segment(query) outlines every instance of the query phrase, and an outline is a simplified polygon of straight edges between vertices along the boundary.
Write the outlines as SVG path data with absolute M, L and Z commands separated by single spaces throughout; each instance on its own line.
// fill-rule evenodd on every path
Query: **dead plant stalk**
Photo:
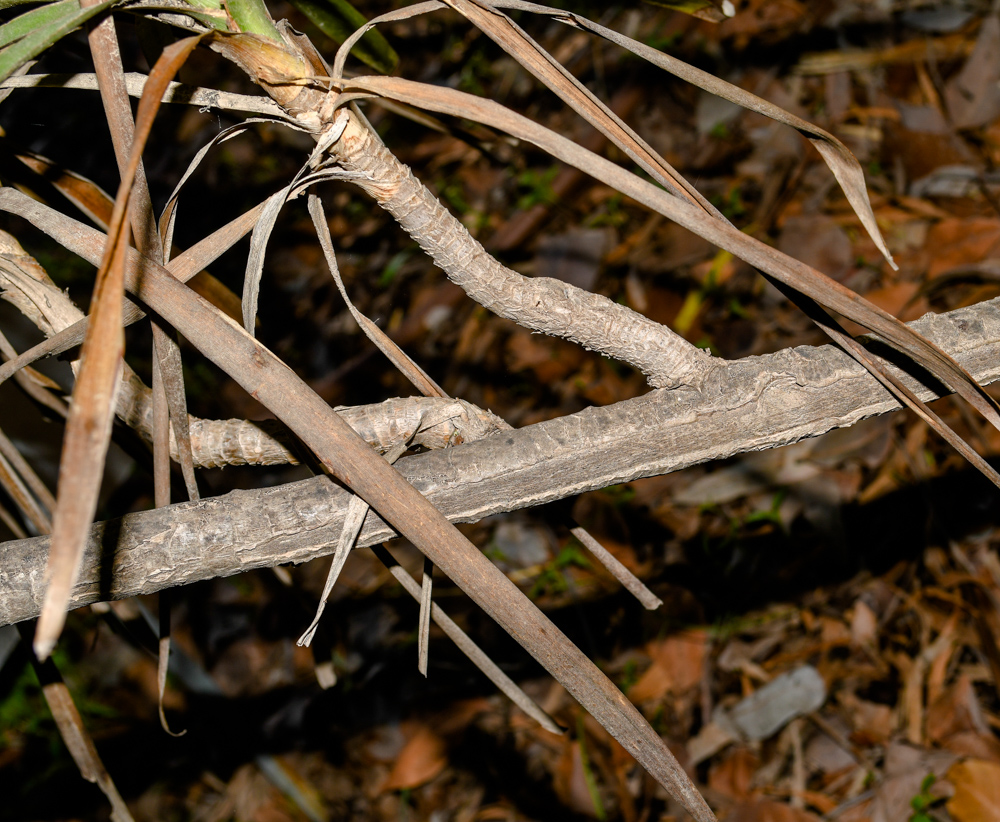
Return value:
M 331 157 L 345 170 L 357 176 L 352 180 L 376 200 L 458 286 L 481 305 L 525 328 L 577 342 L 586 348 L 634 365 L 646 375 L 654 388 L 697 384 L 707 371 L 719 364 L 706 352 L 692 345 L 670 329 L 610 299 L 548 277 L 529 278 L 503 266 L 472 238 L 465 226 L 350 112 L 343 108 L 336 114 L 335 129 L 344 128 L 341 136 L 329 149 Z

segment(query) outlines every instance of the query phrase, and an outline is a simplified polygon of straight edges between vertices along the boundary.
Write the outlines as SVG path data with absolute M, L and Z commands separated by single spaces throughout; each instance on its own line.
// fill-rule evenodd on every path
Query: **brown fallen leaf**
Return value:
M 951 687 L 928 707 L 925 723 L 928 739 L 938 745 L 943 745 L 947 738 L 957 733 L 971 731 L 982 734 L 988 734 L 988 727 L 970 677 L 963 672 Z
M 946 806 L 949 813 L 956 822 L 996 822 L 1000 817 L 1000 765 L 982 760 L 967 760 L 951 767 L 947 773 L 948 780 L 954 785 L 955 793 L 948 801 Z
M 757 798 L 736 805 L 727 818 L 727 822 L 819 822 L 820 818 L 813 814 L 769 799 Z
M 708 778 L 708 784 L 710 789 L 731 799 L 741 802 L 750 801 L 752 794 L 752 780 L 761 763 L 759 759 L 749 748 L 741 747 L 735 749 L 721 762 L 711 767 Z
M 919 283 L 907 281 L 893 283 L 865 293 L 865 298 L 876 305 L 894 316 L 905 321 L 909 321 L 925 314 L 930 309 L 925 298 L 919 296 Z
M 588 770 L 590 766 L 586 763 L 580 741 L 563 738 L 562 747 L 553 776 L 553 787 L 562 804 L 577 814 L 595 817 L 597 813 L 594 800 L 588 780 Z
M 992 14 L 983 20 L 973 51 L 960 72 L 950 80 L 945 89 L 945 99 L 955 128 L 966 129 L 981 127 L 993 121 L 1000 113 L 1000 64 L 996 59 L 997 50 L 1000 45 L 1000 18 Z
M 629 698 L 637 702 L 657 700 L 669 693 L 681 693 L 694 687 L 701 681 L 708 644 L 708 634 L 701 631 L 689 631 L 669 637 L 661 642 L 650 643 L 646 650 L 654 661 L 650 667 L 629 691 Z
M 954 218 L 943 220 L 931 228 L 927 240 L 927 248 L 935 250 L 935 257 L 929 263 L 927 277 L 931 279 L 953 268 L 963 265 L 976 263 L 988 257 L 996 256 L 1000 246 L 1000 220 L 993 218 Z
M 413 733 L 403 747 L 381 789 L 385 791 L 413 789 L 430 781 L 440 774 L 447 764 L 447 759 L 444 740 L 425 725 L 415 727 Z

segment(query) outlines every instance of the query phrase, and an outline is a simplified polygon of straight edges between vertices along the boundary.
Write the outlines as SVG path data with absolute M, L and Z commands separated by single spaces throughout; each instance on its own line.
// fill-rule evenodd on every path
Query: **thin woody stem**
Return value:
M 574 341 L 589 349 L 629 363 L 642 371 L 655 388 L 673 388 L 683 385 L 697 385 L 708 371 L 722 364 L 666 327 L 610 299 L 548 277 L 528 278 L 501 265 L 470 235 L 464 225 L 449 212 L 417 178 L 354 115 L 341 110 L 337 118 L 348 117 L 346 128 L 330 152 L 343 169 L 358 174 L 357 184 L 372 196 L 469 296 L 498 315 L 530 329 Z
M 480 438 L 501 429 L 503 423 L 491 413 L 462 400 L 419 397 L 409 397 L 363 406 L 336 408 L 337 413 L 370 444 L 384 452 L 402 443 L 434 449 Z M 269 465 L 297 463 L 294 442 L 283 425 L 275 421 L 205 420 L 189 416 L 190 435 L 194 467 L 210 468 L 228 465 Z M 0 231 L 0 239 L 7 243 L 8 252 L 0 254 L 0 295 L 15 306 L 46 335 L 53 335 L 77 322 L 83 315 L 66 294 L 56 286 L 34 259 L 29 257 L 13 238 Z M 148 442 L 152 441 L 152 398 L 150 390 L 126 363 L 123 368 L 116 412 L 122 420 Z M 176 439 L 171 431 L 169 440 L 172 459 L 179 460 Z M 6 356 L 15 358 L 16 352 L 8 348 Z M 75 374 L 79 363 L 75 361 L 70 364 Z

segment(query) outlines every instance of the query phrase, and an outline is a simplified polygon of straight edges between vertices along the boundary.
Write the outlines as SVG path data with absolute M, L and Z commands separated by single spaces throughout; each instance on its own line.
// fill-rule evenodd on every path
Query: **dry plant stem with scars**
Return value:
M 832 345 L 791 349 L 735 362 L 697 391 L 654 390 L 644 396 L 487 437 L 482 440 L 400 459 L 394 467 L 453 522 L 473 522 L 497 513 L 531 507 L 637 478 L 661 475 L 709 461 L 786 445 L 901 408 L 870 374 Z M 351 494 L 318 477 L 278 487 L 244 491 L 157 511 L 139 512 L 92 527 L 81 574 L 73 593 L 72 607 L 155 592 L 164 588 L 330 555 L 341 531 Z M 910 325 L 951 354 L 984 385 L 1000 380 L 1000 303 L 999 299 L 919 320 Z M 40 537 L 0 543 L 0 626 L 38 616 L 48 539 Z M 370 546 L 392 538 L 398 533 L 372 511 L 366 519 L 356 545 Z M 906 376 L 901 377 L 927 402 L 939 395 Z
M 336 412 L 373 447 L 383 453 L 403 445 L 435 449 L 481 438 L 502 428 L 502 422 L 494 415 L 462 400 L 410 397 L 363 406 L 335 408 Z M 231 465 L 274 465 L 299 463 L 286 428 L 276 421 L 208 420 L 189 417 L 190 436 L 195 467 L 209 468 Z M 45 334 L 51 336 L 76 324 L 84 315 L 23 250 L 14 238 L 0 230 L 0 296 L 15 306 Z M 152 441 L 152 393 L 131 368 L 125 365 L 118 396 L 116 415 L 148 442 Z M 178 460 L 176 441 L 171 432 L 171 458 Z M 75 373 L 80 361 L 72 361 L 71 366 Z
M 541 277 L 528 278 L 503 266 L 474 241 L 463 224 L 420 183 L 353 114 L 343 109 L 338 112 L 334 129 L 344 128 L 340 138 L 330 147 L 330 154 L 343 169 L 362 176 L 353 181 L 376 199 L 440 266 L 451 279 L 485 308 L 526 328 L 574 341 L 589 349 L 629 363 L 641 370 L 655 387 L 671 387 L 695 383 L 718 362 L 669 329 L 605 297 L 554 279 Z
M 332 164 L 358 180 L 471 296 L 497 313 L 531 329 L 563 337 L 639 367 L 654 386 L 680 388 L 666 401 L 681 410 L 694 399 L 717 400 L 741 378 L 740 364 L 719 364 L 664 328 L 604 298 L 549 280 L 527 280 L 496 264 L 457 222 L 352 114 L 333 109 L 355 96 L 384 95 L 446 113 L 473 117 L 543 146 L 559 159 L 587 164 L 613 175 L 620 191 L 670 216 L 827 307 L 858 319 L 941 376 L 1000 427 L 996 408 L 954 361 L 895 321 L 807 267 L 784 258 L 703 211 L 636 178 L 622 181 L 622 170 L 600 158 L 577 151 L 564 139 L 517 115 L 455 92 L 391 78 L 362 78 L 342 97 L 325 90 L 343 83 L 338 66 L 330 83 L 320 77 L 326 65 L 308 42 L 280 23 L 273 38 L 216 34 L 204 40 L 238 64 L 317 139 L 318 147 L 308 165 L 320 171 L 323 151 L 329 150 Z M 117 231 L 129 187 L 123 185 L 109 235 L 116 240 L 114 254 L 107 251 L 97 280 L 113 282 L 94 303 L 119 313 L 121 282 L 287 424 L 325 467 L 419 548 L 541 662 L 700 822 L 712 819 L 712 813 L 660 739 L 623 695 L 469 543 L 417 489 L 360 441 L 348 426 L 264 347 L 252 340 L 253 311 L 245 312 L 249 335 L 180 285 L 156 253 L 144 260 L 126 248 Z M 522 59 L 577 109 L 598 117 L 602 109 L 513 23 L 483 0 L 451 0 L 447 2 L 509 50 L 523 49 Z M 0 206 L 24 217 L 87 260 L 99 261 L 104 243 L 95 233 L 8 190 L 0 190 Z M 86 519 L 77 514 L 73 526 L 57 527 L 50 560 L 62 580 L 48 591 L 42 620 L 54 624 L 37 643 L 43 652 L 52 645 L 67 597 L 66 571 L 81 562 L 75 546 L 70 557 L 64 546 L 80 543 Z M 152 93 L 142 99 L 137 122 L 151 123 L 149 102 L 159 100 L 182 57 L 181 49 L 195 47 L 191 39 L 167 48 L 151 75 Z M 95 430 L 107 424 L 111 401 L 96 390 L 86 391 L 86 363 L 73 415 L 86 402 Z M 115 353 L 92 340 L 111 340 L 106 318 L 89 331 L 84 349 Z M 559 444 L 572 443 L 577 460 L 587 438 L 571 424 L 554 439 Z M 761 401 L 763 373 L 756 372 L 758 392 L 742 405 L 762 414 L 768 410 Z M 634 426 L 641 430 L 655 404 L 643 397 Z M 508 446 L 516 447 L 521 432 L 501 435 Z M 626 131 L 617 132 L 616 141 L 639 145 Z M 73 416 L 66 442 L 83 442 L 75 432 Z M 77 484 L 89 474 L 72 468 Z M 89 466 L 83 458 L 68 462 Z

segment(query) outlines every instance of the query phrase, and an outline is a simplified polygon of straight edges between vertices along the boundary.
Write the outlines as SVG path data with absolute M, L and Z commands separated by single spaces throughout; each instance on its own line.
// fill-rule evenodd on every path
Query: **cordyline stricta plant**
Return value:
M 4 438 L 0 475 L 18 513 L 2 512 L 42 536 L 0 545 L 0 625 L 39 618 L 31 639 L 39 661 L 50 656 L 69 608 L 245 570 L 333 554 L 324 602 L 350 549 L 401 534 L 427 558 L 420 586 L 379 547 L 377 553 L 421 604 L 419 666 L 426 672 L 427 623 L 433 618 L 509 696 L 552 731 L 560 730 L 431 602 L 430 569 L 435 565 L 508 631 L 699 821 L 715 816 L 659 736 L 613 684 L 452 524 L 743 451 L 780 445 L 904 405 L 912 408 L 999 486 L 1000 476 L 924 405 L 933 392 L 883 358 L 887 346 L 961 396 L 999 428 L 1000 414 L 979 383 L 995 378 L 997 319 L 985 311 L 906 326 L 828 277 L 734 228 L 698 191 L 522 29 L 507 12 L 541 16 L 604 38 L 683 80 L 798 130 L 820 153 L 871 237 L 890 263 L 855 158 L 836 138 L 764 100 L 627 37 L 571 13 L 520 0 L 427 0 L 367 21 L 344 2 L 294 4 L 343 45 L 327 56 L 256 0 L 99 0 L 56 0 L 20 13 L 21 0 L 0 0 L 9 20 L 0 29 L 0 78 L 5 89 L 52 86 L 100 89 L 122 180 L 113 202 L 86 181 L 25 152 L 18 160 L 51 180 L 100 230 L 5 186 L 0 189 L 0 210 L 19 216 L 98 269 L 90 309 L 84 317 L 10 234 L 2 234 L 0 285 L 4 296 L 45 333 L 47 340 L 20 354 L 2 337 L 1 381 L 14 376 L 36 399 L 68 415 L 56 499 Z M 497 314 L 534 331 L 558 336 L 639 368 L 656 391 L 636 400 L 516 431 L 490 413 L 446 393 L 348 301 L 357 323 L 424 396 L 360 408 L 332 409 L 254 336 L 265 245 L 283 203 L 305 194 L 327 264 L 345 298 L 326 215 L 311 187 L 330 180 L 349 181 L 376 200 L 467 295 Z M 525 277 L 501 265 L 395 156 L 371 128 L 362 111 L 377 103 L 475 121 L 549 152 L 749 263 L 819 324 L 843 352 L 788 353 L 730 363 L 710 356 L 669 329 L 607 298 L 552 279 Z M 173 226 L 185 173 L 159 219 L 155 219 L 140 156 L 163 101 L 248 113 L 249 119 L 219 135 L 220 141 L 265 119 L 305 133 L 316 141 L 295 178 L 265 201 L 181 253 L 171 253 Z M 449 88 L 390 76 L 396 57 L 375 26 L 447 9 L 460 13 L 617 146 L 642 174 L 617 165 L 498 103 Z M 264 505 L 285 505 L 285 530 L 323 509 L 321 530 L 290 545 L 260 536 L 251 547 L 225 525 L 206 529 L 198 506 L 170 507 L 169 466 L 178 462 L 190 501 L 198 501 L 197 467 L 231 464 L 272 464 L 302 459 L 340 481 L 345 491 L 324 477 L 276 490 Z M 115 413 L 153 447 L 156 511 L 130 516 L 106 546 L 103 526 L 92 527 L 102 468 Z M 276 416 L 274 425 L 189 418 L 175 333 L 184 337 Z M 107 791 L 117 819 L 129 816 L 54 670 L 44 667 L 47 698 L 81 771 Z M 114 20 L 123 13 L 169 25 L 174 35 L 147 77 L 123 72 Z M 204 297 L 205 268 L 247 233 L 252 235 L 242 300 L 242 326 Z M 264 92 L 256 97 L 180 85 L 171 80 L 195 48 L 210 49 L 236 64 Z M 86 26 L 96 73 L 67 76 L 31 74 L 32 58 L 79 26 Z M 69 410 L 29 364 L 82 343 Z M 146 318 L 153 325 L 153 384 L 148 388 L 123 362 L 123 327 Z M 660 601 L 580 528 L 575 533 L 648 608 Z M 245 516 L 251 533 L 259 511 L 240 511 L 234 498 L 212 510 L 227 522 Z M 849 319 L 869 330 L 881 349 L 850 337 L 835 317 Z M 167 611 L 161 612 L 161 695 L 169 652 Z M 348 55 L 359 57 L 377 73 L 347 72 Z M 141 98 L 134 121 L 128 96 Z M 157 551 L 142 552 L 155 531 Z M 416 445 L 426 452 L 398 459 Z M 309 644 L 316 620 L 299 641 Z

